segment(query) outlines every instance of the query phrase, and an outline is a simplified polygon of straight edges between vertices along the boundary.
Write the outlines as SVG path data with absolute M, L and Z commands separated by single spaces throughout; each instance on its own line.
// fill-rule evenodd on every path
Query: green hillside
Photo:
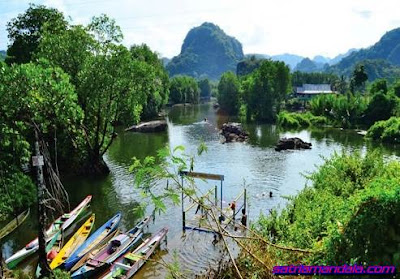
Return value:
M 201 25 L 190 30 L 185 38 L 181 49 L 181 53 L 170 61 L 166 67 L 171 76 L 178 75 L 187 75 L 198 78 L 203 77 L 207 77 L 211 79 L 218 79 L 225 72 L 230 70 L 235 72 L 237 63 L 244 57 L 241 43 L 236 39 L 228 35 L 220 28 L 216 24 L 206 22 Z

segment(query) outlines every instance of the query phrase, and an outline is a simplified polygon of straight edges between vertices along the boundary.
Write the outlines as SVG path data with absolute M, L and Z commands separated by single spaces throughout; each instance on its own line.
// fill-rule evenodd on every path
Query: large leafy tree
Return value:
M 169 77 L 161 61 L 156 53 L 152 51 L 147 45 L 143 44 L 144 45 L 136 45 L 131 47 L 130 50 L 132 57 L 135 61 L 141 62 L 143 68 L 147 68 L 141 77 L 142 84 L 141 89 L 145 91 L 146 97 L 146 102 L 144 103 L 141 118 L 147 119 L 156 116 L 168 101 L 169 93 Z
M 173 103 L 191 103 L 195 104 L 199 102 L 200 90 L 196 81 L 194 78 L 187 76 L 177 76 L 171 79 L 170 86 L 170 98 Z
M 360 89 L 363 90 L 365 85 L 365 83 L 368 79 L 368 76 L 365 70 L 365 69 L 364 65 L 360 64 L 358 65 L 357 65 L 353 72 L 350 84 L 350 89 L 352 92 L 353 94 L 356 90 Z
M 240 103 L 239 104 L 240 96 L 240 84 L 238 79 L 233 72 L 225 72 L 222 76 L 218 85 L 218 102 L 222 109 L 231 114 L 237 114 L 239 109 Z
M 33 202 L 35 191 L 30 177 L 24 174 L 21 167 L 28 163 L 33 147 L 33 125 L 37 124 L 42 133 L 42 137 L 51 145 L 54 141 L 54 131 L 58 130 L 59 147 L 58 151 L 59 157 L 66 159 L 74 156 L 70 154 L 80 154 L 76 151 L 83 137 L 79 130 L 83 117 L 83 113 L 77 103 L 77 95 L 67 76 L 60 68 L 47 67 L 46 61 L 40 61 L 39 65 L 29 64 L 8 67 L 3 64 L 0 68 L 0 102 L 2 109 L 0 113 L 0 173 L 0 187 L 3 194 L 0 199 L 0 215 L 5 214 L 12 210 L 17 210 L 25 207 Z M 55 153 L 51 152 L 52 160 Z
M 8 37 L 10 41 L 10 45 L 7 51 L 6 63 L 10 64 L 15 63 L 21 64 L 31 62 L 33 54 L 36 50 L 42 37 L 43 27 L 48 23 L 48 28 L 55 32 L 57 30 L 62 27 L 66 28 L 67 24 L 62 13 L 55 9 L 46 7 L 42 5 L 37 5 L 31 4 L 25 13 L 19 15 L 7 24 Z
M 247 116 L 253 120 L 271 121 L 275 119 L 277 113 L 280 110 L 281 102 L 285 97 L 289 90 L 290 78 L 289 68 L 282 62 L 267 60 L 262 62 L 260 67 L 245 79 L 243 83 L 244 99 L 247 106 Z
M 141 109 L 141 104 L 144 97 L 141 91 L 135 91 L 135 79 L 138 65 L 133 63 L 129 52 L 124 46 L 116 46 L 113 48 L 109 48 L 107 54 L 99 55 L 94 56 L 87 60 L 82 71 L 79 74 L 79 84 L 77 89 L 80 97 L 81 105 L 85 112 L 84 127 L 87 136 L 88 158 L 88 167 L 87 171 L 96 173 L 108 171 L 103 161 L 102 157 L 108 149 L 116 135 L 114 123 L 118 120 L 122 111 L 121 107 L 128 106 L 132 119 L 139 120 Z
M 206 78 L 205 78 L 198 81 L 198 85 L 200 90 L 200 97 L 202 98 L 209 99 L 211 97 L 211 93 L 212 89 L 211 87 L 210 80 Z
M 87 173 L 103 173 L 109 171 L 102 157 L 111 145 L 116 135 L 115 130 L 116 123 L 128 123 L 137 122 L 140 118 L 142 107 L 154 100 L 155 106 L 154 111 L 158 110 L 165 101 L 167 93 L 165 87 L 168 82 L 168 78 L 163 70 L 154 54 L 147 48 L 132 48 L 131 51 L 120 45 L 122 34 L 115 21 L 104 15 L 92 19 L 91 23 L 85 28 L 81 26 L 70 26 L 66 29 L 55 34 L 46 29 L 35 56 L 47 58 L 53 64 L 62 68 L 69 73 L 77 91 L 79 103 L 84 112 L 83 129 L 85 133 L 86 147 L 83 151 L 85 155 L 85 167 L 81 170 Z

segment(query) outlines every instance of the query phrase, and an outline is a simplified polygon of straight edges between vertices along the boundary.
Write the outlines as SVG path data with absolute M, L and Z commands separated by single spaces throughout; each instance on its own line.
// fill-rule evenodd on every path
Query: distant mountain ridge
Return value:
M 382 67 L 390 68 L 389 71 L 392 72 L 396 67 L 400 67 L 400 28 L 396 28 L 384 34 L 380 40 L 376 43 L 370 47 L 356 51 L 354 51 L 349 55 L 336 64 L 330 67 L 328 71 L 347 75 L 351 74 L 351 73 L 356 65 L 366 60 L 369 66 L 374 65 L 379 65 L 380 71 L 382 71 Z M 369 70 L 373 70 L 372 68 Z
M 219 27 L 212 23 L 205 22 L 201 25 L 190 30 L 185 38 L 179 55 L 174 57 L 167 65 L 166 68 L 171 76 L 182 74 L 192 76 L 197 78 L 206 77 L 213 79 L 218 79 L 225 72 L 230 70 L 235 72 L 237 63 L 242 60 L 244 56 L 241 43 L 233 37 L 229 36 Z
M 327 57 L 320 55 L 315 56 L 313 59 L 294 54 L 286 53 L 277 55 L 257 54 L 247 54 L 244 56 L 249 57 L 254 56 L 258 59 L 271 59 L 275 61 L 282 61 L 286 64 L 294 71 L 296 70 L 303 71 L 303 69 L 310 70 L 312 67 L 313 71 L 320 71 L 327 67 L 327 66 L 335 64 L 341 61 L 345 57 L 357 50 L 353 48 L 346 52 L 347 53 L 340 54 L 332 58 Z

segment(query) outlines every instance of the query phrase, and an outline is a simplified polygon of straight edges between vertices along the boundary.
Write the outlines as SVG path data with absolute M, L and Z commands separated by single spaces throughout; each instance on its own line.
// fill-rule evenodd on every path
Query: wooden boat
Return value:
M 125 279 L 133 277 L 140 268 L 145 264 L 147 259 L 153 254 L 156 248 L 160 245 L 161 241 L 165 238 L 168 231 L 168 228 L 162 228 L 158 233 L 153 236 L 148 238 L 136 249 L 132 252 L 128 252 L 123 255 L 116 260 L 106 273 L 98 278 L 107 279 L 116 278 L 121 279 Z
M 107 245 L 108 245 L 109 241 L 115 237 L 116 236 L 120 234 L 119 230 L 117 228 L 117 230 L 113 232 L 101 241 L 98 245 L 94 247 L 77 262 L 70 270 L 71 273 L 75 272 L 77 270 L 81 267 L 86 264 L 87 261 L 99 252 Z
M 50 241 L 57 232 L 61 230 L 65 231 L 68 227 L 72 224 L 81 216 L 85 213 L 90 203 L 92 196 L 87 196 L 76 208 L 69 213 L 66 213 L 62 215 L 51 224 L 46 232 L 46 243 Z M 4 261 L 9 269 L 13 269 L 22 261 L 37 251 L 39 247 L 38 238 L 36 238 L 29 243 L 23 248 Z
M 24 222 L 29 215 L 30 213 L 30 209 L 28 209 L 20 214 L 6 225 L 5 227 L 0 230 L 0 240 L 12 232 L 20 225 Z
M 116 230 L 120 222 L 121 218 L 121 213 L 118 213 L 114 216 L 99 228 L 73 253 L 71 255 L 64 263 L 63 267 L 67 270 L 71 269 L 81 258 L 95 247 L 105 239 L 109 235 Z
M 147 226 L 151 218 L 147 217 L 140 222 L 133 228 L 126 233 L 122 233 L 116 236 L 103 248 L 95 255 L 87 260 L 86 264 L 81 267 L 72 274 L 71 278 L 75 279 L 86 278 L 93 278 L 97 274 L 104 271 L 108 266 L 120 256 L 125 253 L 130 249 L 136 244 L 138 243 L 142 236 L 144 227 Z
M 50 264 L 50 269 L 54 269 L 58 267 L 63 264 L 65 260 L 77 250 L 85 241 L 88 237 L 93 227 L 95 220 L 95 214 L 92 214 L 91 216 L 79 229 L 69 240 L 63 247 L 52 261 Z
M 77 207 L 70 212 L 62 215 L 51 224 L 46 232 L 47 238 L 51 239 L 54 234 L 61 228 L 61 230 L 65 231 L 68 227 L 72 225 L 73 222 L 83 215 L 84 209 L 89 205 L 92 198 L 92 196 L 88 195 Z M 32 241 L 26 245 L 26 248 L 29 248 L 38 245 L 38 238 L 37 238 Z M 55 225 L 62 223 L 60 227 Z M 52 228 L 55 227 L 57 228 Z
M 47 259 L 49 260 L 51 256 L 52 253 L 57 253 L 60 251 L 63 244 L 63 235 L 61 230 L 59 230 L 54 236 L 53 238 L 46 246 Z M 38 278 L 40 277 L 41 269 L 39 264 L 37 265 L 36 274 L 36 278 Z

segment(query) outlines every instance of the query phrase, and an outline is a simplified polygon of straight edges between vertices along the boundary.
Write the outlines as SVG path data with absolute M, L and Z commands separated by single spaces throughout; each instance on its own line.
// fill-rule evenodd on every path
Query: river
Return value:
M 175 106 L 168 112 L 168 132 L 144 134 L 120 131 L 117 138 L 104 158 L 112 171 L 106 178 L 81 177 L 64 179 L 64 183 L 70 196 L 70 203 L 73 207 L 87 195 L 93 195 L 91 206 L 96 216 L 96 225 L 100 226 L 118 211 L 123 213 L 122 227 L 126 229 L 131 228 L 139 220 L 133 210 L 141 200 L 138 190 L 133 187 L 133 177 L 128 170 L 134 156 L 141 159 L 149 155 L 155 155 L 157 150 L 168 144 L 172 148 L 178 145 L 186 146 L 186 153 L 195 154 L 199 143 L 204 142 L 209 150 L 195 160 L 194 171 L 221 174 L 225 175 L 224 188 L 224 203 L 226 204 L 241 192 L 245 182 L 249 197 L 248 215 L 250 220 L 254 220 L 261 214 L 267 214 L 271 208 L 281 209 L 285 204 L 287 196 L 296 195 L 307 183 L 306 174 L 311 172 L 333 153 L 345 150 L 351 152 L 358 150 L 364 152 L 369 149 L 381 148 L 386 157 L 396 157 L 400 155 L 399 147 L 368 142 L 354 131 L 344 131 L 332 128 L 296 131 L 281 131 L 275 125 L 259 124 L 244 124 L 245 129 L 251 134 L 248 144 L 238 143 L 221 144 L 217 128 L 230 119 L 226 116 L 217 114 L 210 104 L 192 106 Z M 182 238 L 181 217 L 181 207 L 170 204 L 164 214 L 156 215 L 155 221 L 150 227 L 150 231 L 154 232 L 165 226 L 169 228 L 167 245 L 154 257 L 155 262 L 149 262 L 139 271 L 138 278 L 164 278 L 166 273 L 164 265 L 155 261 L 178 261 L 182 270 L 189 274 L 201 273 L 210 266 L 215 266 L 215 259 L 219 256 L 220 247 L 211 245 L 212 237 L 207 233 L 187 232 L 186 236 Z M 3 256 L 6 258 L 34 237 L 36 225 L 35 218 L 30 217 L 20 228 L 7 238 L 3 246 Z M 295 136 L 312 143 L 312 150 L 305 150 L 275 152 L 274 147 L 279 138 Z M 27 271 L 33 270 L 35 258 L 23 267 Z M 202 189 L 214 186 L 202 183 Z M 272 199 L 268 196 L 272 191 Z M 174 251 L 178 252 L 174 259 Z

